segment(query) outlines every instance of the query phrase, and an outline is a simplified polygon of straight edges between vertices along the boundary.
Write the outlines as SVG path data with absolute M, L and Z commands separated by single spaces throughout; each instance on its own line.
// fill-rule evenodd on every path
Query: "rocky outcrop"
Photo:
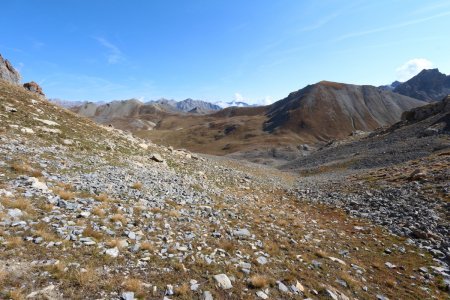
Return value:
M 17 70 L 15 70 L 11 63 L 6 59 L 3 58 L 0 53 L 0 79 L 1 79 L 16 85 L 20 85 L 21 76 Z
M 419 107 L 403 113 L 402 120 L 410 122 L 417 122 L 438 114 L 446 113 L 450 113 L 450 95 L 446 97 L 441 101 L 437 102 L 425 106 Z
M 22 86 L 26 89 L 30 91 L 38 94 L 42 96 L 45 96 L 41 87 L 40 86 L 40 85 L 33 81 L 26 83 Z
M 409 80 L 397 86 L 394 90 L 394 92 L 407 96 L 429 102 L 438 101 L 442 99 L 450 93 L 450 76 L 442 73 L 437 69 L 432 69 L 428 70 L 424 70 Z

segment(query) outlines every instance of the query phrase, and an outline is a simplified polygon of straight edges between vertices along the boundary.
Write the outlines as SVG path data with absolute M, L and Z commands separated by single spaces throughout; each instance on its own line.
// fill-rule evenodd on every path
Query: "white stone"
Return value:
M 259 298 L 263 299 L 267 299 L 269 298 L 267 294 L 262 291 L 257 291 L 256 294 Z
M 214 275 L 214 279 L 215 279 L 219 287 L 223 289 L 230 289 L 233 287 L 229 278 L 226 274 L 217 274 L 219 275 Z
M 21 132 L 23 133 L 32 134 L 35 132 L 30 128 L 26 127 L 22 127 L 24 128 L 21 128 Z
M 241 229 L 233 231 L 233 234 L 238 237 L 241 238 L 246 238 L 251 236 L 251 234 L 248 229 L 244 229 L 246 228 L 242 229 Z
M 79 216 L 85 218 L 87 218 L 92 214 L 88 211 L 84 211 L 80 213 Z
M 329 259 L 335 262 L 338 262 L 339 264 L 346 265 L 346 264 L 343 260 L 333 257 L 328 257 Z
M 203 300 L 213 300 L 213 297 L 210 291 L 204 291 L 203 296 Z
M 53 121 L 49 120 L 41 119 L 37 118 L 33 118 L 36 120 L 46 125 L 51 126 L 59 126 L 59 124 Z
M 110 256 L 114 258 L 118 257 L 119 253 L 119 250 L 116 246 L 115 248 L 107 249 L 105 253 Z
M 23 216 L 23 212 L 19 209 L 9 209 L 8 211 L 8 215 L 13 218 L 21 218 L 19 217 Z
M 46 184 L 42 182 L 40 182 L 37 178 L 33 177 L 30 177 L 28 180 L 29 184 L 30 183 L 32 188 L 40 190 L 44 192 L 48 191 L 48 188 Z
M 145 150 L 149 149 L 148 148 L 148 145 L 144 143 L 140 143 L 142 144 L 139 144 L 139 148 L 140 147 Z
M 43 126 L 37 126 L 37 128 L 44 132 L 57 134 L 62 132 L 61 130 L 54 128 L 50 128 Z
M 262 256 L 260 256 L 257 258 L 257 262 L 261 265 L 263 265 L 267 264 L 268 261 L 266 257 Z

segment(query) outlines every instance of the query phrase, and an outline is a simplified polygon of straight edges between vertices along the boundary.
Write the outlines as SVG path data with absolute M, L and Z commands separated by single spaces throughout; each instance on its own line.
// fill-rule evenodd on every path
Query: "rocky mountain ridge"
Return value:
M 418 74 L 412 78 L 407 81 L 396 86 L 393 91 L 397 93 L 411 97 L 429 102 L 442 100 L 446 96 L 450 94 L 450 75 L 443 74 L 437 68 L 435 69 L 423 70 Z

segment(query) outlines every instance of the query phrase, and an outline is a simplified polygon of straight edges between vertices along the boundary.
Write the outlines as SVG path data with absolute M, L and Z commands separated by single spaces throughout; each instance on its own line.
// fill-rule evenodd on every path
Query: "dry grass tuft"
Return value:
M 94 199 L 100 202 L 110 202 L 111 200 L 107 194 L 105 193 L 100 193 L 102 194 L 96 195 L 95 194 Z
M 104 217 L 106 213 L 105 210 L 98 206 L 94 207 L 92 211 L 93 215 L 99 216 L 100 217 Z
M 72 184 L 70 183 L 66 183 L 60 182 L 56 184 L 58 185 L 57 186 L 61 189 L 72 191 L 74 189 Z
M 181 216 L 180 212 L 175 210 L 172 210 L 168 212 L 168 214 L 170 217 L 174 217 L 177 218 Z
M 321 250 L 316 250 L 318 251 L 314 251 L 316 252 L 314 253 L 316 257 L 321 258 L 326 258 L 328 256 L 325 252 Z
M 218 243 L 218 247 L 228 252 L 232 252 L 234 251 L 236 247 L 234 243 L 232 241 L 226 240 L 222 240 Z
M 111 248 L 118 247 L 116 248 L 120 249 L 122 248 L 122 244 L 120 239 L 112 239 L 108 241 L 107 240 L 106 245 Z
M 280 249 L 278 244 L 272 241 L 266 241 L 264 244 L 264 250 L 268 253 L 273 256 L 280 254 Z
M 27 199 L 23 198 L 19 197 L 21 198 L 14 198 L 16 199 L 10 198 L 4 198 L 0 201 L 2 205 L 6 207 L 6 208 L 19 209 L 24 211 L 28 211 L 31 207 L 31 203 Z
M 24 244 L 24 240 L 20 237 L 16 236 L 17 237 L 10 237 L 6 239 L 6 247 L 9 249 L 15 249 L 20 247 Z
M 53 204 L 48 203 L 44 203 L 38 206 L 38 207 L 44 211 L 46 212 L 50 212 L 52 211 L 54 207 Z
M 88 225 L 83 231 L 83 236 L 87 237 L 91 237 L 97 240 L 98 241 L 103 239 L 104 235 L 102 232 L 94 230 L 91 225 Z
M 8 273 L 6 271 L 0 270 L 0 288 L 4 285 L 6 280 L 8 276 Z
M 26 174 L 30 175 L 34 177 L 42 177 L 42 172 L 33 168 L 28 164 L 21 162 L 23 163 L 16 162 L 11 165 L 11 169 L 16 173 L 21 174 Z
M 180 286 L 175 288 L 174 293 L 178 296 L 184 297 L 188 296 L 191 292 L 190 286 L 186 283 L 185 283 Z
M 134 189 L 141 190 L 143 185 L 141 182 L 136 182 L 130 186 Z
M 59 189 L 55 191 L 55 195 L 56 193 L 61 199 L 66 200 L 70 200 L 74 198 L 75 194 L 75 193 L 68 190 L 63 190 Z
M 9 298 L 12 300 L 24 300 L 27 298 L 21 289 L 14 289 L 9 292 Z
M 140 246 L 140 249 L 143 251 L 147 251 L 151 252 L 155 251 L 155 246 L 151 243 L 147 241 L 146 242 L 142 242 Z
M 117 213 L 112 216 L 111 217 L 111 221 L 114 222 L 121 222 L 123 225 L 127 223 L 126 217 L 122 214 Z
M 36 235 L 43 238 L 46 241 L 53 241 L 57 240 L 57 236 L 52 232 L 51 232 L 47 229 L 40 229 L 36 231 Z
M 75 275 L 74 278 L 76 283 L 82 287 L 90 288 L 94 288 L 98 285 L 99 277 L 96 271 L 93 267 L 88 267 L 81 271 L 75 271 Z
M 270 278 L 266 277 L 268 276 L 260 275 L 255 275 L 250 278 L 250 286 L 253 288 L 259 288 L 257 289 L 268 287 L 271 282 Z
M 142 281 L 140 279 L 134 278 L 129 278 L 125 280 L 122 285 L 123 286 L 125 290 L 134 292 L 136 295 L 137 296 L 139 297 L 144 294 L 144 290 Z

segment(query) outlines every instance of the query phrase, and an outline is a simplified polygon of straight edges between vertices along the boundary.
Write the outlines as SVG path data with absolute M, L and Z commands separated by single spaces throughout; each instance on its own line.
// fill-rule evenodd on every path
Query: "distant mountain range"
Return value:
M 409 80 L 396 86 L 393 91 L 397 93 L 411 97 L 429 102 L 442 100 L 446 96 L 450 93 L 450 76 L 442 73 L 437 69 L 430 69 L 428 70 L 423 70 L 418 74 Z
M 153 100 L 143 103 L 150 105 L 155 104 L 169 111 L 175 112 L 198 113 L 208 113 L 230 107 L 244 107 L 259 106 L 255 104 L 251 105 L 244 102 L 235 101 L 225 102 L 226 101 L 211 102 L 200 100 L 194 100 L 190 98 L 180 101 L 169 99 L 162 98 L 158 100 Z M 104 101 L 100 102 L 82 101 L 77 101 L 65 100 L 57 98 L 52 98 L 48 100 L 60 106 L 67 108 L 70 108 L 82 105 L 88 103 L 94 103 L 97 105 L 102 105 L 108 103 Z
M 249 104 L 245 102 L 239 101 L 233 101 L 229 102 L 220 101 L 214 103 L 222 108 L 235 107 L 250 107 L 259 106 L 256 104 Z
M 388 90 L 407 96 L 428 102 L 439 101 L 441 100 L 450 94 L 450 75 L 443 74 L 437 69 L 425 69 L 415 76 L 405 82 L 394 81 L 392 84 L 378 87 L 383 90 Z

